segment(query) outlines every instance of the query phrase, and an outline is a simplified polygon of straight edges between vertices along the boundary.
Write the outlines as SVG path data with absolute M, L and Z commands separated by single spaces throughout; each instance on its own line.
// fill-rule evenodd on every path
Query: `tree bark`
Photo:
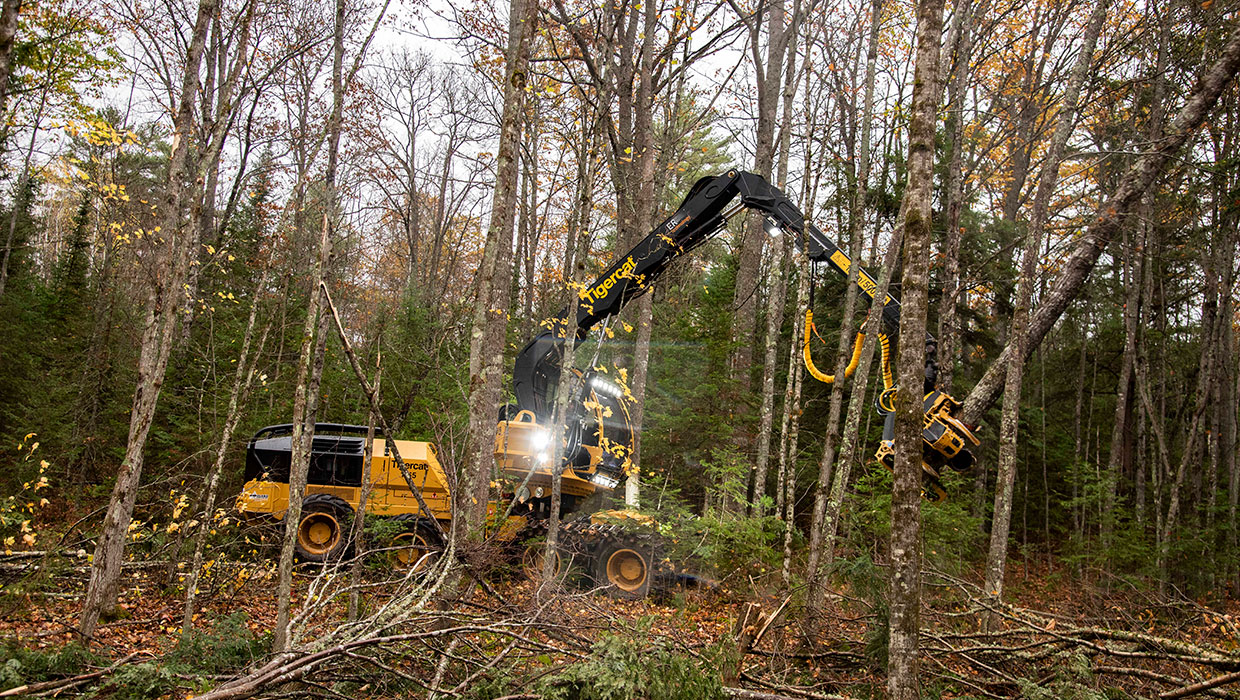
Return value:
M 955 71 L 950 77 L 948 92 L 949 107 L 945 127 L 948 140 L 948 155 L 943 253 L 943 285 L 938 324 L 939 387 L 948 394 L 952 393 L 956 360 L 959 350 L 960 329 L 957 321 L 960 291 L 960 248 L 963 236 L 960 226 L 961 213 L 963 208 L 963 140 L 964 108 L 969 77 L 974 32 L 973 28 L 975 13 L 983 15 L 987 4 L 984 0 L 982 7 L 975 10 L 971 2 L 962 4 L 954 11 L 961 14 L 956 46 Z
M 518 154 L 530 46 L 537 17 L 537 3 L 530 0 L 511 0 L 499 146 L 496 164 L 496 180 L 483 258 L 478 273 L 477 296 L 474 303 L 470 340 L 469 389 L 469 446 L 456 501 L 456 517 L 453 521 L 453 529 L 465 537 L 479 536 L 485 514 L 490 476 L 493 469 L 497 415 L 503 372 L 503 339 L 507 325 L 508 285 L 510 281 L 512 241 L 517 200 Z
M 198 581 L 201 573 L 207 536 L 211 531 L 218 494 L 218 487 L 231 440 L 242 414 L 242 406 L 247 400 L 258 363 L 258 359 L 262 354 L 270 327 L 270 322 L 264 327 L 256 350 L 251 357 L 250 349 L 262 294 L 265 289 L 270 270 L 269 265 L 264 268 L 253 294 L 250 310 L 238 358 L 225 419 L 216 450 L 216 459 L 206 479 L 205 501 L 199 517 L 200 522 L 195 537 L 194 555 L 185 582 L 185 597 L 182 627 L 182 637 L 186 637 L 193 628 Z
M 757 138 L 753 167 L 754 172 L 769 180 L 773 169 L 775 150 L 775 130 L 780 99 L 786 50 L 800 20 L 800 3 L 796 1 L 790 23 L 785 27 L 785 5 L 783 0 L 773 0 L 764 8 L 767 27 L 766 60 L 762 61 L 760 46 L 760 16 L 752 17 L 749 23 L 750 44 L 749 48 L 754 65 L 757 88 Z M 733 350 L 730 357 L 731 375 L 737 396 L 736 407 L 744 415 L 743 403 L 750 390 L 750 376 L 753 358 L 753 338 L 756 322 L 760 264 L 766 247 L 762 216 L 751 212 L 739 248 L 739 265 L 736 275 L 733 305 Z M 753 443 L 742 428 L 737 435 L 742 451 Z
M 297 531 L 301 518 L 302 502 L 307 484 L 327 341 L 331 318 L 322 310 L 326 300 L 326 280 L 330 273 L 333 257 L 333 241 L 339 215 L 336 179 L 345 95 L 348 82 L 344 74 L 344 29 L 347 0 L 336 0 L 332 52 L 332 107 L 327 126 L 328 151 L 324 182 L 326 200 L 318 251 L 314 264 L 307 314 L 299 359 L 298 381 L 295 388 L 289 483 L 289 505 L 284 517 L 284 532 L 278 569 L 277 618 L 273 636 L 273 650 L 280 652 L 291 647 L 291 597 L 292 571 Z
M 372 464 L 377 417 L 376 413 L 372 408 L 368 413 L 367 429 L 363 454 L 363 482 L 359 496 L 356 514 L 353 521 L 351 538 L 355 548 L 354 556 L 350 571 L 350 593 L 347 614 L 347 621 L 356 622 L 361 614 L 361 589 L 363 585 L 363 572 L 368 546 L 365 540 L 365 533 L 367 506 L 373 490 L 373 481 Z M 381 390 L 382 372 L 382 331 L 376 338 L 375 376 L 373 391 L 377 396 Z M 384 435 L 385 442 L 394 440 L 395 436 Z
M 768 300 L 762 395 L 762 403 L 759 416 L 759 430 L 757 442 L 757 455 L 754 467 L 753 494 L 751 502 L 751 513 L 758 517 L 763 516 L 765 507 L 763 501 L 766 495 L 774 406 L 775 376 L 777 368 L 777 351 L 779 331 L 783 320 L 787 285 L 785 275 L 785 264 L 784 245 L 774 245 L 772 249 L 768 279 Z
M 751 512 L 761 517 L 764 509 L 763 501 L 767 488 L 767 480 L 774 415 L 775 377 L 778 367 L 777 347 L 784 316 L 787 292 L 786 269 L 786 245 L 769 245 L 767 316 L 763 369 L 762 402 L 759 414 L 759 427 L 757 439 L 757 456 L 754 466 L 753 491 Z M 777 187 L 786 188 L 792 125 L 792 111 L 796 94 L 797 72 L 796 68 L 797 48 L 797 34 L 794 26 L 788 45 L 786 66 L 783 76 L 782 114 L 780 119 Z M 794 16 L 800 17 L 801 0 L 794 0 Z
M 185 244 L 181 213 L 184 204 L 190 140 L 194 127 L 194 101 L 209 23 L 218 6 L 218 0 L 201 0 L 187 52 L 162 205 L 162 230 L 167 237 L 160 247 L 160 258 L 164 263 L 152 282 L 146 306 L 138 370 L 126 450 L 111 496 L 107 513 L 93 559 L 90 579 L 80 621 L 80 631 L 85 638 L 93 637 L 100 616 L 115 605 L 119 590 L 121 563 L 143 465 L 143 452 L 166 371 L 183 290 L 182 284 L 189 261 L 189 246 Z
M 15 43 L 18 26 L 18 20 L 23 0 L 3 0 L 3 4 L 0 8 L 0 116 L 6 115 L 7 106 L 8 86 L 11 74 L 12 62 L 12 51 Z
M 1019 356 L 1021 363 L 1025 362 L 1059 318 L 1087 279 L 1102 251 L 1122 228 L 1129 213 L 1160 175 L 1166 162 L 1178 152 L 1201 125 L 1240 69 L 1240 29 L 1230 35 L 1217 60 L 1203 73 L 1194 90 L 1176 116 L 1163 139 L 1141 155 L 1125 173 L 1114 193 L 1097 208 L 1086 231 L 1074 245 L 1063 266 L 1063 271 L 1031 319 L 1025 347 Z M 1017 355 L 1009 343 L 966 399 L 962 415 L 963 421 L 976 426 L 1001 392 L 1008 362 Z
M 833 559 L 833 552 L 823 551 L 834 548 L 835 530 L 834 516 L 838 514 L 838 505 L 832 510 L 830 496 L 835 482 L 840 482 L 841 493 L 850 475 L 851 453 L 849 461 L 837 460 L 837 442 L 841 442 L 840 422 L 844 390 L 847 385 L 850 396 L 850 408 L 865 392 L 866 374 L 854 374 L 855 379 L 849 384 L 845 378 L 845 370 L 851 354 L 853 320 L 857 301 L 857 277 L 860 264 L 854 264 L 849 269 L 834 375 L 836 379 L 829 404 L 827 433 L 820 462 L 810 534 L 807 581 L 809 591 L 807 599 L 807 616 L 813 626 L 822 609 L 826 588 L 823 580 L 826 568 Z M 873 96 L 882 5 L 882 0 L 873 0 L 871 10 L 862 111 L 860 116 L 861 128 L 860 142 L 856 146 L 858 163 L 847 222 L 850 260 L 860 262 L 864 232 L 864 203 L 867 195 L 870 172 L 870 143 L 872 124 Z M 884 287 L 874 298 L 885 299 L 886 292 Z M 844 432 L 846 441 L 851 436 Z
M 888 695 L 893 700 L 914 700 L 920 697 L 918 651 L 920 591 L 920 501 L 922 466 L 922 400 L 925 373 L 931 207 L 933 192 L 934 139 L 940 90 L 938 83 L 944 0 L 922 0 L 918 5 L 916 61 L 909 130 L 908 176 L 903 205 L 903 266 L 897 389 L 895 398 L 894 475 L 892 510 Z

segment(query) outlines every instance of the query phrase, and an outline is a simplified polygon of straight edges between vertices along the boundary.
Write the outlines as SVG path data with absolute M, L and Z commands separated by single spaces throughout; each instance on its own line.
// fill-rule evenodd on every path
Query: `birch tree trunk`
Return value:
M 102 531 L 96 547 L 79 629 L 87 639 L 93 637 L 100 616 L 114 607 L 118 595 L 123 553 L 142 471 L 144 449 L 165 375 L 183 292 L 182 285 L 189 262 L 190 246 L 185 244 L 181 213 L 185 200 L 190 140 L 194 129 L 194 102 L 209 23 L 218 7 L 218 0 L 201 0 L 187 51 L 177 112 L 173 127 L 172 151 L 169 160 L 161 212 L 162 230 L 167 237 L 159 246 L 158 259 L 162 261 L 151 284 L 144 317 L 137 385 L 134 394 L 126 452 L 112 492 Z
M 12 58 L 12 51 L 16 37 L 19 16 L 23 0 L 4 0 L 0 10 L 0 116 L 6 115 L 7 106 L 8 86 L 11 74 Z
M 920 588 L 920 505 L 922 450 L 922 398 L 925 375 L 929 256 L 933 186 L 934 141 L 940 92 L 938 83 L 944 0 L 922 0 L 918 5 L 916 60 L 909 129 L 908 179 L 903 201 L 903 254 L 902 303 L 897 367 L 898 376 L 895 400 L 894 471 L 892 510 L 888 696 L 893 700 L 914 700 L 920 697 L 918 670 L 918 647 Z

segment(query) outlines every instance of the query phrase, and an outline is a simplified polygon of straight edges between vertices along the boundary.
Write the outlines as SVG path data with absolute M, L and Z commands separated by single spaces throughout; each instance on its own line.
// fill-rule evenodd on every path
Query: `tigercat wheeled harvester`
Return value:
M 535 567 L 544 556 L 555 556 L 560 567 L 575 565 L 618 596 L 637 597 L 647 594 L 653 581 L 676 564 L 660 560 L 658 542 L 649 519 L 628 511 L 606 511 L 583 516 L 575 511 L 598 490 L 610 490 L 637 468 L 630 459 L 635 441 L 630 419 L 630 396 L 622 375 L 614 378 L 600 368 L 571 369 L 567 417 L 559 424 L 553 417 L 566 343 L 578 344 L 651 287 L 673 261 L 720 233 L 729 218 L 748 209 L 765 215 L 768 233 L 791 235 L 812 261 L 821 262 L 847 276 L 852 261 L 777 188 L 758 175 L 734 170 L 697 181 L 677 211 L 593 281 L 579 290 L 576 299 L 556 316 L 516 356 L 513 375 L 515 402 L 500 409 L 495 452 L 499 468 L 520 488 L 488 507 L 493 514 L 511 512 L 505 523 L 492 523 L 498 538 L 525 547 L 525 563 Z M 363 474 L 364 428 L 320 423 L 316 426 L 308 486 L 297 531 L 297 550 L 304 559 L 326 562 L 347 550 L 347 526 L 359 503 Z M 430 512 L 424 512 L 397 469 L 385 440 L 376 439 L 369 471 L 375 488 L 367 504 L 367 516 L 388 517 L 402 523 L 391 544 L 402 563 L 421 562 L 423 554 L 441 546 L 432 519 L 446 526 L 453 516 L 447 478 L 429 442 L 395 441 Z M 943 468 L 969 469 L 974 462 L 968 447 L 978 441 L 956 417 L 960 404 L 937 388 L 936 340 L 927 334 L 923 447 L 924 494 L 935 501 L 945 495 L 938 477 Z M 237 503 L 241 511 L 282 517 L 287 507 L 291 425 L 265 427 L 249 443 L 246 470 L 247 483 Z M 885 417 L 884 435 L 876 457 L 890 468 L 893 425 L 889 338 L 898 330 L 900 303 L 889 294 L 881 305 L 884 391 L 878 396 L 878 412 Z M 556 552 L 544 553 L 540 544 L 549 515 L 553 440 L 559 440 L 563 459 L 563 529 Z M 869 274 L 858 268 L 855 283 L 873 302 L 877 284 Z M 576 333 L 568 338 L 570 314 L 576 317 Z

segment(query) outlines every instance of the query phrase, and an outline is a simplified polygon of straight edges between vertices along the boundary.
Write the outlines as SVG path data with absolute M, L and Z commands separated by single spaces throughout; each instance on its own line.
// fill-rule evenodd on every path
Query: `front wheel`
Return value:
M 648 595 L 653 574 L 651 552 L 648 546 L 642 546 L 636 543 L 627 541 L 607 541 L 599 548 L 594 563 L 593 578 L 598 585 L 605 586 L 608 594 L 613 597 L 627 599 L 641 599 Z
M 549 548 L 545 541 L 537 541 L 527 545 L 521 559 L 521 568 L 527 578 L 536 581 L 542 581 L 546 557 L 553 557 L 553 577 L 559 579 L 566 571 L 566 561 L 559 551 Z
M 353 511 L 344 501 L 334 496 L 322 494 L 314 494 L 306 498 L 303 502 L 300 520 L 297 527 L 296 552 L 303 560 L 322 563 L 336 561 L 343 557 L 349 546 L 349 532 L 352 521 Z

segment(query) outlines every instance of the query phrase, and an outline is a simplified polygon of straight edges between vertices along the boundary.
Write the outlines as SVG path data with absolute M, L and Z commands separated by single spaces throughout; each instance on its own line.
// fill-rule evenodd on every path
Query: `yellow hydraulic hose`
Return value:
M 813 377 L 827 384 L 833 384 L 836 376 L 826 374 L 817 368 L 813 360 L 810 345 L 811 332 L 817 333 L 812 321 L 812 310 L 807 308 L 806 313 L 803 340 L 803 358 L 807 369 Z M 845 378 L 851 377 L 858 366 L 865 334 L 858 333 L 855 340 L 853 352 L 849 363 L 845 369 L 844 374 Z
M 881 363 L 881 371 L 884 389 L 877 398 L 877 404 L 881 413 L 886 414 L 894 411 L 894 397 L 895 391 L 890 356 L 890 340 L 888 335 L 880 332 L 879 336 Z
M 883 381 L 885 390 L 893 388 L 894 384 L 890 358 L 890 343 L 889 336 L 884 333 L 879 333 L 879 340 L 881 347 L 881 368 Z

